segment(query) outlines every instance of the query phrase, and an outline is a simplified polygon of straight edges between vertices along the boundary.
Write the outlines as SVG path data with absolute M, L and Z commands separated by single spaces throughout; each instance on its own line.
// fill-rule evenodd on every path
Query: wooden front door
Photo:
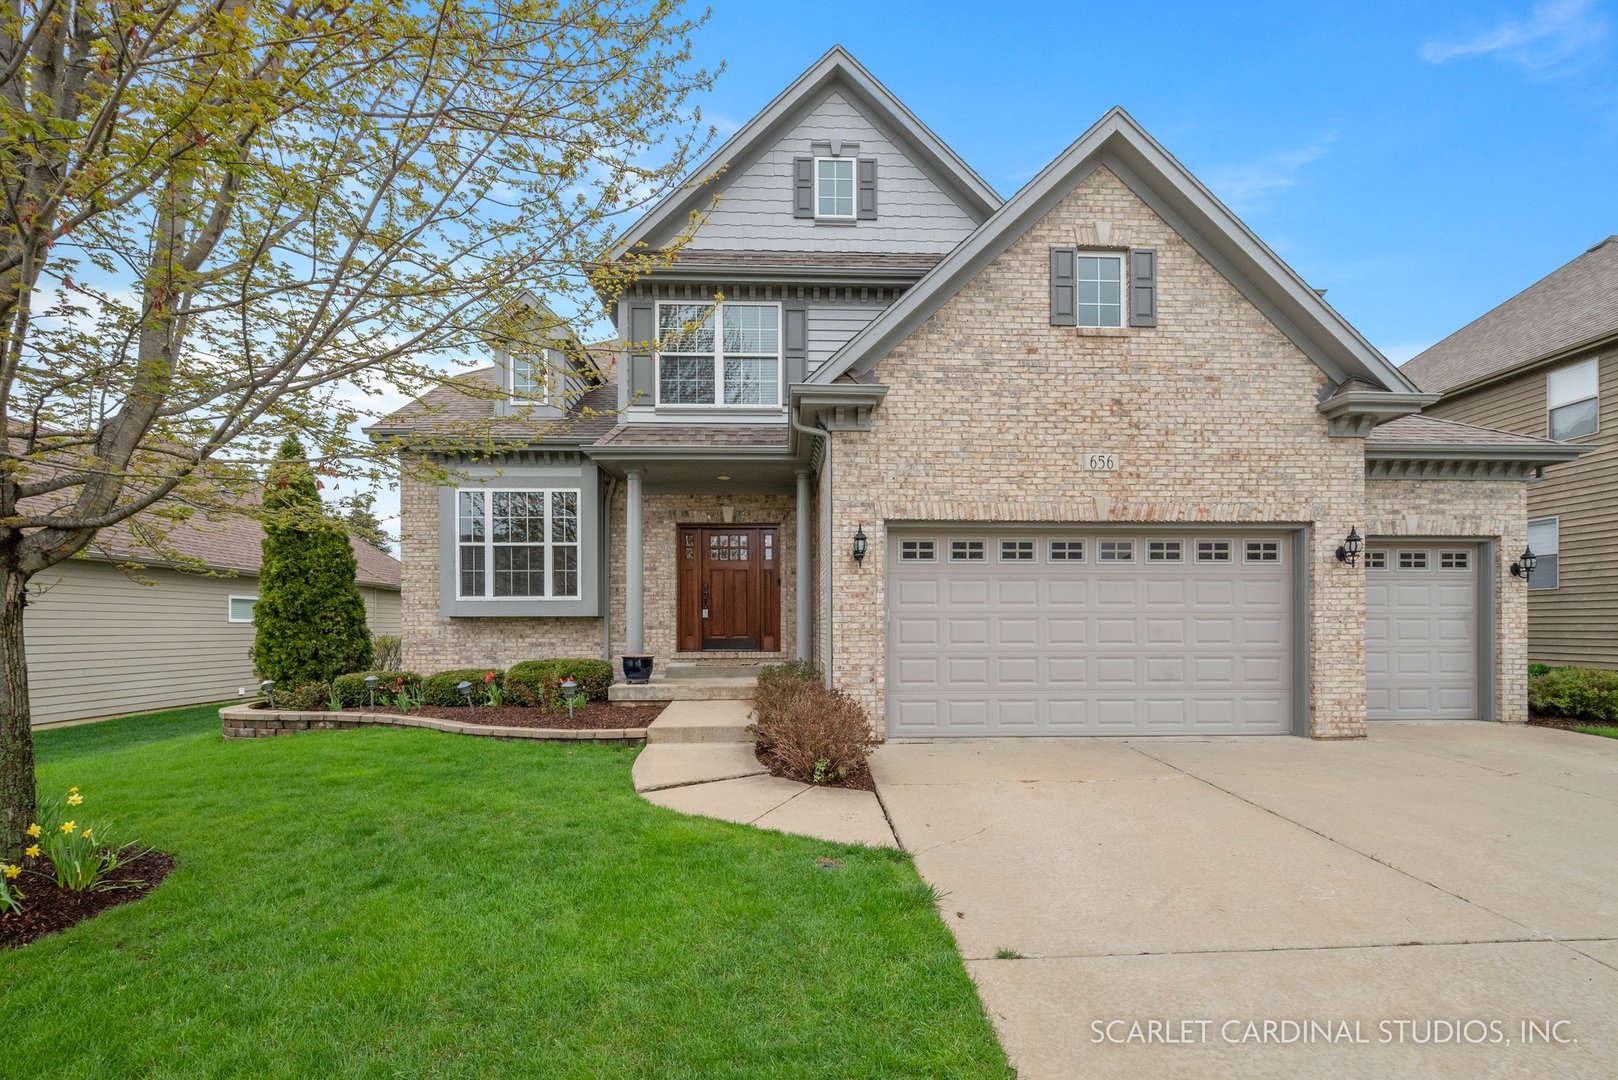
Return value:
M 779 647 L 779 538 L 776 526 L 686 525 L 678 526 L 678 647 L 681 652 L 712 650 L 776 651 Z

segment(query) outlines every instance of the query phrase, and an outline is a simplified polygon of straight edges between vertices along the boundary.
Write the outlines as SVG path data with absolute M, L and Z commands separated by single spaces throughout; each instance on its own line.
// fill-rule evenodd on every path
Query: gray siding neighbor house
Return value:
M 191 525 L 168 527 L 163 558 L 121 526 L 102 531 L 91 548 L 35 577 L 25 621 L 32 719 L 38 725 L 230 699 L 255 690 L 255 679 L 248 653 L 254 638 L 253 608 L 257 598 L 262 532 L 255 520 L 233 515 Z M 351 539 L 358 563 L 358 576 L 372 634 L 400 633 L 399 561 L 357 539 Z
M 1611 236 L 1406 363 L 1402 370 L 1426 390 L 1443 396 L 1427 413 L 1531 436 L 1568 440 L 1588 451 L 1583 457 L 1548 470 L 1544 480 L 1530 487 L 1528 542 L 1539 562 L 1529 584 L 1529 659 L 1538 662 L 1618 668 L 1618 236 Z
M 422 671 L 563 655 L 638 656 L 703 665 L 808 659 L 865 706 L 885 738 L 1222 733 L 1357 737 L 1378 719 L 1526 719 L 1526 592 L 1508 568 L 1526 540 L 1528 484 L 1542 468 L 1580 453 L 1563 442 L 1424 416 L 1433 400 L 1382 355 L 1123 110 L 1111 109 L 1016 194 L 1005 200 L 850 54 L 832 48 L 624 235 L 611 260 L 669 251 L 697 211 L 691 239 L 602 304 L 620 337 L 610 379 L 587 363 L 569 374 L 567 414 L 518 424 L 522 393 L 500 410 L 508 357 L 425 396 L 372 429 L 401 450 L 404 661 Z M 457 421 L 493 435 L 457 445 Z

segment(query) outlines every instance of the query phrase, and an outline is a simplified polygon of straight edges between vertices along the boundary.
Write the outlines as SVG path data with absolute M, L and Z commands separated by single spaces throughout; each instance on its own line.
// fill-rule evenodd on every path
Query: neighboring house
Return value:
M 124 525 L 101 531 L 92 548 L 37 575 L 31 584 L 25 626 L 32 720 L 39 724 L 127 713 L 232 698 L 257 684 L 248 652 L 254 640 L 253 609 L 257 597 L 263 529 L 252 518 L 231 515 L 193 524 L 168 526 L 161 557 Z M 370 629 L 379 635 L 400 633 L 400 564 L 394 557 L 351 537 Z
M 1586 457 L 1554 468 L 1529 490 L 1529 545 L 1539 562 L 1529 582 L 1529 657 L 1536 662 L 1618 668 L 1618 236 L 1612 236 L 1406 363 L 1402 370 L 1426 391 L 1443 395 L 1430 414 L 1532 436 L 1567 440 L 1588 450 Z
M 1506 569 L 1525 542 L 1527 480 L 1577 452 L 1557 443 L 1412 415 L 1430 401 L 1120 109 L 1107 114 L 1007 202 L 848 54 L 835 48 L 737 132 L 696 176 L 629 229 L 614 256 L 669 246 L 693 214 L 718 200 L 673 265 L 645 275 L 610 308 L 625 346 L 613 383 L 576 382 L 573 407 L 548 433 L 509 424 L 490 454 L 441 441 L 453 419 L 503 422 L 486 393 L 513 383 L 507 359 L 469 377 L 482 394 L 440 388 L 372 429 L 457 471 L 447 484 L 407 471 L 402 484 L 405 663 L 422 670 L 550 656 L 654 654 L 659 662 L 810 657 L 892 737 L 1274 733 L 1358 737 L 1368 718 L 1526 719 L 1524 590 Z M 1352 532 L 1368 540 L 1355 565 L 1336 556 Z

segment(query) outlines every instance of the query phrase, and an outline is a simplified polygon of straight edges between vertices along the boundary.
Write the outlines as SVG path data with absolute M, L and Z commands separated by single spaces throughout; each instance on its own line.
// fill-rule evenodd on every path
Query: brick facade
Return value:
M 1366 515 L 1361 530 L 1368 536 L 1424 536 L 1495 541 L 1494 575 L 1496 718 L 1507 723 L 1527 721 L 1528 600 L 1525 582 L 1509 575 L 1509 565 L 1526 545 L 1527 485 L 1513 481 L 1408 480 L 1376 479 L 1366 481 Z

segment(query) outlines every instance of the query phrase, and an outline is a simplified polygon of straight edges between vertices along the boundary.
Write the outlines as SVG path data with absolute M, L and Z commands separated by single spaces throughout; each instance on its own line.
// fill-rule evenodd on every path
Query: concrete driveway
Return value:
M 1485 724 L 1375 725 L 1368 740 L 1336 743 L 1289 738 L 995 740 L 883 745 L 872 768 L 887 812 L 925 878 L 945 894 L 941 907 L 1020 1076 L 1422 1076 L 1618 1076 L 1618 742 L 1545 729 Z

